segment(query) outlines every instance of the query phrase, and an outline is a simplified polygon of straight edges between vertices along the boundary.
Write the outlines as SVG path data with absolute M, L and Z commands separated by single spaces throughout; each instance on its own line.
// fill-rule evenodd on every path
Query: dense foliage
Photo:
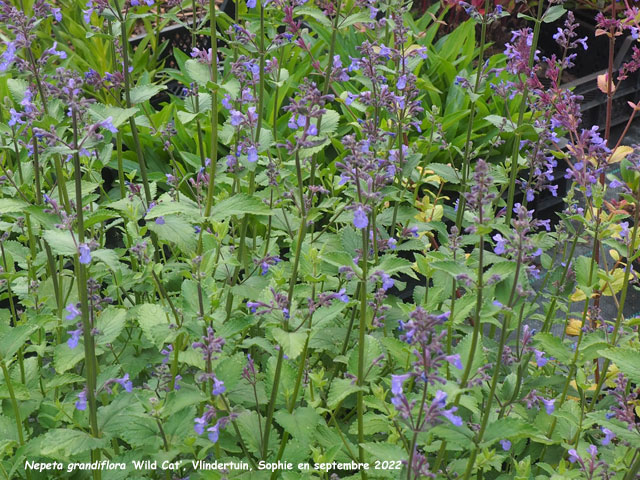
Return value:
M 637 280 L 632 264 L 638 256 L 640 153 L 610 141 L 610 121 L 602 132 L 580 122 L 580 98 L 562 86 L 563 72 L 572 69 L 576 51 L 587 49 L 589 40 L 577 37 L 575 18 L 561 4 L 528 2 L 518 5 L 520 25 L 501 54 L 490 55 L 487 28 L 510 13 L 492 1 L 433 6 L 422 16 L 396 0 L 275 0 L 238 2 L 226 13 L 202 1 L 59 0 L 0 1 L 0 168 L 0 367 L 0 478 L 426 478 L 501 479 L 638 478 L 640 456 L 638 320 L 622 315 L 628 291 Z M 598 30 L 614 46 L 622 33 L 638 37 L 639 10 L 616 1 L 597 16 Z M 565 172 L 570 186 L 554 225 L 529 207 L 542 195 L 558 196 L 557 171 Z M 617 84 L 639 68 L 639 49 L 628 63 L 597 78 L 611 110 Z M 168 47 L 160 32 L 170 24 L 189 30 L 193 47 L 188 53 Z M 559 56 L 537 50 L 542 25 L 556 23 Z M 451 8 L 469 18 L 447 34 L 438 31 Z M 599 306 L 603 295 L 614 298 L 618 316 L 604 319 Z M 226 469 L 205 469 L 198 461 L 227 463 Z M 613 162 L 620 165 L 620 179 L 604 171 Z M 591 256 L 575 254 L 582 245 L 591 245 Z M 134 49 L 128 39 L 141 32 Z

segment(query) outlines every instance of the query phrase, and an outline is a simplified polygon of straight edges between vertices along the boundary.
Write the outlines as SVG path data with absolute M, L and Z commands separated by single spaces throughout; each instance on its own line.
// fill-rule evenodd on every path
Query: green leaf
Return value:
M 298 357 L 302 351 L 307 335 L 307 331 L 287 332 L 277 327 L 272 330 L 273 337 L 283 349 L 285 354 L 292 360 Z
M 156 304 L 145 303 L 134 309 L 134 315 L 140 326 L 145 337 L 155 346 L 159 349 L 164 345 L 165 341 L 172 333 L 168 323 L 166 313 L 162 307 Z
M 331 22 L 325 14 L 319 9 L 315 7 L 307 6 L 302 6 L 295 9 L 295 14 L 300 15 L 307 15 L 313 18 L 323 25 L 330 28 L 332 26 Z
M 61 374 L 71 369 L 80 361 L 84 359 L 84 352 L 81 342 L 75 349 L 71 349 L 66 342 L 56 346 L 54 350 L 54 366 L 57 374 Z M 66 334 L 64 338 L 67 338 Z
M 281 410 L 276 413 L 274 418 L 278 423 L 296 439 L 300 440 L 302 444 L 311 444 L 314 438 L 316 426 L 323 421 L 322 417 L 311 407 L 299 407 L 290 413 L 286 410 Z
M 237 385 L 241 378 L 243 370 L 246 364 L 246 358 L 240 353 L 238 353 L 233 356 L 223 359 L 216 365 L 215 370 L 216 376 L 225 383 L 225 385 L 229 390 L 234 388 Z
M 126 322 L 126 310 L 120 308 L 108 307 L 97 317 L 96 327 L 101 334 L 95 336 L 97 345 L 104 345 L 115 342 L 115 340 L 120 334 Z
M 93 449 L 106 447 L 107 439 L 103 438 L 95 438 L 87 433 L 81 431 L 68 429 L 52 429 L 47 432 L 42 440 L 38 454 L 45 457 L 60 457 L 67 458 Z
M 426 170 L 430 170 L 443 179 L 449 183 L 456 184 L 460 184 L 460 177 L 456 170 L 452 167 L 448 165 L 439 163 L 432 163 L 426 166 Z
M 328 393 L 327 404 L 328 408 L 334 409 L 345 399 L 352 394 L 361 391 L 367 391 L 366 388 L 357 386 L 355 383 L 353 385 L 351 379 L 341 378 L 335 378 L 332 382 L 329 394 Z
M 574 267 L 576 275 L 576 280 L 579 286 L 588 289 L 594 286 L 599 281 L 595 272 L 598 265 L 589 258 L 585 256 L 580 256 L 575 260 Z M 591 281 L 588 280 L 591 275 Z M 590 270 L 592 266 L 594 270 Z
M 158 239 L 174 243 L 185 253 L 187 253 L 195 251 L 197 241 L 193 226 L 188 222 L 182 218 L 175 215 L 168 215 L 164 217 L 164 223 L 159 224 L 155 221 L 150 221 L 146 223 L 149 229 L 157 234 Z
M 140 85 L 135 87 L 130 90 L 130 98 L 132 104 L 137 104 L 142 103 L 150 99 L 157 94 L 162 91 L 168 88 L 164 85 Z
M 368 24 L 373 22 L 370 16 L 370 13 L 366 12 L 358 12 L 347 17 L 344 21 L 339 24 L 339 29 L 343 29 L 356 23 L 366 23 Z
M 371 380 L 379 375 L 379 374 L 383 366 L 373 366 L 374 361 L 382 355 L 383 351 L 379 340 L 370 335 L 366 335 L 364 348 L 365 352 L 365 358 L 364 362 L 365 368 L 370 370 L 365 380 Z M 358 349 L 354 348 L 349 355 L 348 366 L 348 370 L 352 375 L 357 375 L 358 369 Z
M 146 214 L 145 219 L 154 219 L 161 216 L 176 214 L 182 214 L 193 219 L 199 219 L 201 215 L 200 211 L 195 203 L 191 203 L 186 201 L 172 202 L 166 202 L 166 201 L 156 205 Z
M 262 455 L 261 454 L 262 438 L 260 434 L 261 431 L 259 418 L 257 413 L 253 411 L 245 411 L 238 416 L 236 420 L 237 425 L 242 437 L 250 451 L 258 456 Z M 277 448 L 278 436 L 275 429 L 270 429 L 269 445 L 274 446 L 271 448 Z
M 539 333 L 535 336 L 535 340 L 540 347 L 546 354 L 555 358 L 560 362 L 565 364 L 570 362 L 571 353 L 568 347 L 562 343 L 561 338 L 557 337 L 550 333 Z
M 0 198 L 0 215 L 10 213 L 19 213 L 24 211 L 28 204 L 22 200 L 14 198 Z
M 9 360 L 19 349 L 37 328 L 35 325 L 21 325 L 10 328 L 8 332 L 3 334 L 0 340 L 0 359 L 4 359 Z
M 365 451 L 366 451 L 376 459 L 382 461 L 399 461 L 407 458 L 407 454 L 402 447 L 389 443 L 382 443 L 372 442 L 370 443 L 364 443 L 360 444 Z
M 91 253 L 92 257 L 97 261 L 103 262 L 110 270 L 114 271 L 118 271 L 120 268 L 120 264 L 119 259 L 117 254 L 114 250 L 108 249 L 98 249 Z
M 552 23 L 561 18 L 565 14 L 567 10 L 561 5 L 554 5 L 549 8 L 541 19 L 545 23 Z
M 138 112 L 138 108 L 123 108 L 96 103 L 89 108 L 89 114 L 98 121 L 103 121 L 110 117 L 111 117 L 113 126 L 118 127 Z
M 76 245 L 71 233 L 66 230 L 46 230 L 42 233 L 44 238 L 50 246 L 53 252 L 60 255 L 69 255 L 71 256 L 76 255 L 77 251 Z
M 482 446 L 483 447 L 489 447 L 495 442 L 504 439 L 508 439 L 513 440 L 541 433 L 530 423 L 516 418 L 507 418 L 509 417 L 495 420 L 490 423 L 487 428 Z
M 224 220 L 233 215 L 253 214 L 258 215 L 272 215 L 273 211 L 260 200 L 258 198 L 244 194 L 237 194 L 213 205 L 211 216 L 209 218 L 210 221 L 219 221 Z
M 208 66 L 195 59 L 190 59 L 185 62 L 185 68 L 186 72 L 190 79 L 196 83 L 201 86 L 205 86 L 211 79 L 211 74 Z
M 14 78 L 9 78 L 7 81 L 7 86 L 11 95 L 16 103 L 20 103 L 24 99 L 26 91 L 28 87 L 28 83 L 24 79 Z
M 633 383 L 640 383 L 640 352 L 628 348 L 620 347 L 615 347 L 604 350 L 600 350 L 599 354 L 603 357 L 608 359 L 616 364 L 620 371 L 628 377 Z

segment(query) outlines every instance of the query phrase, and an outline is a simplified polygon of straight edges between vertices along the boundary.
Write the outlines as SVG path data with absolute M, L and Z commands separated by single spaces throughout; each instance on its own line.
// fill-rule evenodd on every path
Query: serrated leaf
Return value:
M 0 215 L 4 214 L 13 213 L 20 213 L 24 211 L 29 205 L 22 200 L 14 198 L 0 198 Z
M 542 350 L 548 355 L 555 358 L 562 363 L 568 363 L 571 357 L 571 353 L 568 346 L 564 345 L 561 338 L 555 336 L 549 333 L 539 333 L 535 335 L 535 340 L 541 350 Z
M 399 461 L 407 458 L 407 455 L 404 449 L 398 445 L 396 445 L 389 443 L 380 443 L 373 442 L 369 443 L 364 443 L 360 444 L 364 450 L 376 459 L 383 461 Z
M 155 346 L 159 349 L 163 346 L 166 339 L 172 333 L 169 327 L 166 313 L 160 305 L 146 303 L 137 307 L 134 312 L 135 317 L 139 324 L 145 337 Z
M 504 439 L 515 440 L 523 437 L 527 437 L 539 433 L 533 425 L 520 419 L 506 417 L 508 418 L 501 418 L 491 422 L 487 428 L 482 446 L 487 447 L 491 446 L 494 442 Z
M 161 216 L 177 214 L 182 214 L 190 218 L 197 219 L 202 215 L 196 205 L 185 201 L 180 201 L 178 202 L 164 202 L 157 204 L 146 214 L 145 219 L 151 220 Z
M 372 380 L 378 376 L 382 368 L 380 365 L 374 366 L 374 362 L 382 355 L 382 348 L 379 340 L 371 335 L 366 335 L 364 348 L 365 352 L 365 357 L 364 364 L 366 369 L 370 368 L 369 373 L 365 379 L 366 380 Z M 358 368 L 358 349 L 354 348 L 349 355 L 348 368 L 349 373 L 357 376 Z
M 0 339 L 0 359 L 8 360 L 16 353 L 29 337 L 38 327 L 34 325 L 21 325 L 10 328 L 8 332 L 2 335 Z
M 162 224 L 157 221 L 149 221 L 146 224 L 150 230 L 156 233 L 159 239 L 176 244 L 183 252 L 187 253 L 195 251 L 197 241 L 193 226 L 188 222 L 182 218 L 175 215 L 166 215 Z
M 187 74 L 191 80 L 201 86 L 205 86 L 211 79 L 211 74 L 208 66 L 195 59 L 190 59 L 185 62 L 184 66 Z
M 162 91 L 168 88 L 164 85 L 140 85 L 135 87 L 130 90 L 130 95 L 131 103 L 134 104 L 142 103 L 150 99 L 157 94 Z
M 39 455 L 47 457 L 60 457 L 67 458 L 93 449 L 106 447 L 107 440 L 104 438 L 95 438 L 84 432 L 76 430 L 66 429 L 52 429 L 45 434 L 41 444 Z
M 628 348 L 618 347 L 601 350 L 598 352 L 602 357 L 606 358 L 615 363 L 621 372 L 630 380 L 635 383 L 640 383 L 640 352 Z
M 96 103 L 98 104 L 92 104 L 89 110 L 90 115 L 98 121 L 103 121 L 110 117 L 112 120 L 112 124 L 116 127 L 120 126 L 132 116 L 136 114 L 138 110 L 137 108 L 124 108 Z
M 306 331 L 288 332 L 276 327 L 272 331 L 273 337 L 283 349 L 284 353 L 291 359 L 294 359 L 298 357 L 302 351 L 307 335 Z
M 352 384 L 352 379 L 337 378 L 332 381 L 330 391 L 327 398 L 327 404 L 328 408 L 333 409 L 337 407 L 342 401 L 352 394 L 362 390 L 363 391 L 367 391 L 365 387 L 360 387 L 354 383 Z
M 117 254 L 114 250 L 106 249 L 99 249 L 92 252 L 91 255 L 94 260 L 103 262 L 110 270 L 115 271 L 120 270 L 120 265 L 119 258 Z
M 7 81 L 7 86 L 11 95 L 16 103 L 20 103 L 24 99 L 26 91 L 28 87 L 28 83 L 24 80 L 19 78 L 9 78 Z
M 272 215 L 273 211 L 258 198 L 244 194 L 238 194 L 217 203 L 213 206 L 211 215 L 209 218 L 210 221 L 218 221 L 227 219 L 233 215 L 255 214 L 256 215 Z
M 97 345 L 104 345 L 112 343 L 120 334 L 126 322 L 126 310 L 120 308 L 108 307 L 98 316 L 96 323 L 96 327 L 101 334 L 95 336 Z
M 84 351 L 80 343 L 76 348 L 72 349 L 65 342 L 56 346 L 54 350 L 54 366 L 57 374 L 61 374 L 71 369 L 80 361 L 84 359 Z M 68 338 L 66 334 L 64 338 Z
M 276 413 L 274 418 L 278 423 L 296 439 L 300 440 L 304 444 L 308 444 L 312 442 L 315 432 L 316 426 L 323 421 L 322 417 L 311 407 L 299 407 L 291 413 L 285 410 L 281 410 Z
M 50 246 L 54 253 L 61 255 L 68 255 L 72 256 L 77 254 L 77 249 L 71 233 L 66 230 L 46 230 L 42 233 L 44 238 Z

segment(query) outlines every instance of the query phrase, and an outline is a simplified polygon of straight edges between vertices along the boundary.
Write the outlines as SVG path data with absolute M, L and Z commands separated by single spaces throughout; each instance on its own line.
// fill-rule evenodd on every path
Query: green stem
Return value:
M 207 192 L 207 200 L 205 208 L 205 217 L 209 217 L 212 207 L 216 173 L 218 145 L 218 92 L 216 88 L 212 93 L 211 116 L 210 120 L 211 126 L 210 146 L 211 158 L 209 178 L 209 182 Z M 209 0 L 210 29 L 210 38 L 212 55 L 211 72 L 211 81 L 216 85 L 218 80 L 218 66 L 217 43 L 216 9 L 214 0 Z
M 358 374 L 357 383 L 360 388 L 357 393 L 357 409 L 358 445 L 359 459 L 360 463 L 364 463 L 365 457 L 365 452 L 362 446 L 364 442 L 364 380 L 365 344 L 367 324 L 367 275 L 368 233 L 367 228 L 362 229 L 362 257 L 361 261 L 362 269 L 362 286 L 360 290 L 360 307 L 358 357 Z M 366 472 L 363 468 L 360 472 L 363 480 L 367 478 Z
M 473 130 L 473 126 L 476 110 L 476 101 L 472 99 L 470 110 L 469 119 L 465 143 L 465 150 L 462 169 L 462 181 L 456 220 L 456 225 L 459 231 L 461 231 L 462 220 L 466 204 L 466 200 L 464 194 L 466 192 L 469 174 L 471 147 L 472 143 L 471 138 Z M 490 6 L 490 0 L 485 0 L 484 8 L 486 13 L 483 16 L 481 27 L 481 33 L 479 51 L 479 56 L 476 79 L 473 91 L 474 95 L 477 95 L 480 84 L 484 62 L 484 58 L 486 43 L 486 37 L 487 17 Z
M 282 347 L 279 350 L 269 404 L 267 412 L 263 442 L 263 459 L 267 458 L 269 443 L 269 436 L 276 404 L 280 381 L 284 356 L 284 351 Z M 288 299 L 287 304 L 290 312 L 291 311 L 294 289 L 296 284 L 297 276 L 304 238 L 306 233 L 307 225 L 306 211 L 304 206 L 304 202 L 301 202 L 301 216 L 297 242 L 288 291 Z M 301 197 L 303 193 L 303 186 L 302 171 L 299 157 L 296 153 L 296 169 L 298 181 L 298 187 Z M 288 320 L 285 319 L 283 327 L 288 332 Z
M 514 201 L 516 180 L 518 169 L 518 160 L 520 149 L 520 144 L 521 134 L 517 132 L 514 141 L 511 159 L 511 166 L 506 215 L 505 216 L 505 224 L 509 226 L 512 217 Z M 538 5 L 537 16 L 534 27 L 533 37 L 530 52 L 528 65 L 531 69 L 535 60 L 535 55 L 540 33 L 542 15 L 545 2 L 539 1 Z M 525 83 L 525 87 L 522 95 L 516 128 L 518 132 L 523 121 L 527 106 L 528 88 Z
M 89 310 L 87 286 L 87 269 L 80 260 L 78 251 L 75 260 L 75 265 L 77 280 L 78 296 L 80 300 L 83 331 L 85 358 L 87 399 L 89 407 L 89 416 L 91 432 L 94 437 L 100 437 L 100 433 L 97 418 L 96 387 L 97 381 L 97 363 L 93 333 L 93 328 L 89 316 Z M 78 140 L 77 110 L 72 109 L 73 138 L 74 142 L 74 165 L 76 216 L 77 214 L 77 232 L 78 244 L 84 243 L 84 225 L 82 195 L 82 175 L 80 157 L 77 150 Z M 100 457 L 100 450 L 95 448 L 92 452 L 92 461 L 98 461 Z M 93 480 L 101 480 L 101 470 L 93 470 Z

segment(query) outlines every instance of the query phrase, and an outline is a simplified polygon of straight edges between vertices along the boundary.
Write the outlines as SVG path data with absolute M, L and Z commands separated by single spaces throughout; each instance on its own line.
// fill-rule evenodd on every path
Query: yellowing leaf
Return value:
M 608 78 L 608 74 L 606 73 L 597 76 L 597 83 L 598 87 L 602 92 L 606 94 L 610 93 L 614 93 L 616 89 L 614 84 Z M 608 91 L 610 87 L 610 92 Z
M 570 300 L 574 302 L 576 302 L 581 301 L 586 299 L 586 295 L 585 294 L 581 289 L 577 288 L 575 292 L 570 296 Z
M 633 147 L 627 146 L 618 146 L 608 159 L 607 163 L 611 164 L 620 162 L 622 159 L 626 158 L 626 156 L 634 151 Z
M 578 336 L 582 327 L 582 321 L 577 319 L 570 319 L 567 325 L 565 330 L 567 335 Z
M 609 254 L 613 260 L 617 261 L 616 262 L 620 260 L 620 256 L 618 252 L 616 250 L 612 249 L 610 249 L 609 252 Z
M 613 271 L 612 275 L 614 279 L 612 282 L 606 283 L 602 281 L 601 283 L 603 288 L 603 295 L 608 296 L 612 296 L 620 291 L 622 288 L 624 280 L 624 269 L 618 268 Z

